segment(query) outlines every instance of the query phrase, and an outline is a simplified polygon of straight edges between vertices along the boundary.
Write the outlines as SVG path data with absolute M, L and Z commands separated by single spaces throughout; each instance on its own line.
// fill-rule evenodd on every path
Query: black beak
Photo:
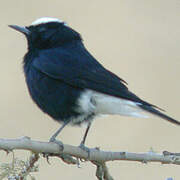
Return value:
M 9 25 L 9 27 L 14 29 L 26 35 L 29 35 L 30 33 L 30 31 L 25 27 L 23 27 L 15 25 Z

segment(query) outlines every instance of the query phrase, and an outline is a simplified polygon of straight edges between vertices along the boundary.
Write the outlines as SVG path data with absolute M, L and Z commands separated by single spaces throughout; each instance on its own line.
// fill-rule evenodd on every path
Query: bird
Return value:
M 112 72 L 107 69 L 100 63 L 96 59 L 85 47 L 81 35 L 69 26 L 63 21 L 59 19 L 51 17 L 43 17 L 34 21 L 31 25 L 27 26 L 9 25 L 9 27 L 24 34 L 27 40 L 27 52 L 24 57 L 23 62 L 23 67 L 25 78 L 29 93 L 32 99 L 39 108 L 53 119 L 62 124 L 58 130 L 54 133 L 49 141 L 58 143 L 57 137 L 65 126 L 70 125 L 80 125 L 86 122 L 87 126 L 85 133 L 79 147 L 85 147 L 85 141 L 89 130 L 94 119 L 100 115 L 118 115 L 136 117 L 147 118 L 152 114 L 180 126 L 180 122 L 165 114 L 162 109 L 142 99 L 128 89 L 126 81 L 125 81 Z

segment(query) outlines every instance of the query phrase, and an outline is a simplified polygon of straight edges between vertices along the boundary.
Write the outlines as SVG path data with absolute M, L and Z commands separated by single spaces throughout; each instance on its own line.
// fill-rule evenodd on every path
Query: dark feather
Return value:
M 139 103 L 152 106 L 154 106 L 142 100 L 134 94 L 130 92 L 124 83 L 124 81 L 114 74 L 108 71 L 89 54 L 81 43 L 74 42 L 76 43 L 73 47 L 72 43 L 69 47 L 60 47 L 48 50 L 42 50 L 34 60 L 33 63 L 34 68 L 35 68 L 41 72 L 52 78 L 63 81 L 72 86 L 82 88 L 86 88 L 114 96 L 119 97 Z
M 139 107 L 140 107 L 146 111 L 160 117 L 168 121 L 177 125 L 180 125 L 180 122 L 168 116 L 163 113 L 162 113 L 156 109 L 151 106 L 143 105 L 139 105 Z
M 73 42 L 76 44 L 72 44 L 67 47 L 59 47 L 55 49 L 43 50 L 33 62 L 33 66 L 39 71 L 54 79 L 62 81 L 74 87 L 82 88 L 86 88 L 90 89 L 110 95 L 128 100 L 130 100 L 134 102 L 139 103 L 139 107 L 146 111 L 158 116 L 171 122 L 180 125 L 180 123 L 172 118 L 164 114 L 157 110 L 158 109 L 163 110 L 156 106 L 144 101 L 134 94 L 130 92 L 126 86 L 124 81 L 114 74 L 107 70 L 90 55 L 86 50 L 82 44 L 78 42 Z

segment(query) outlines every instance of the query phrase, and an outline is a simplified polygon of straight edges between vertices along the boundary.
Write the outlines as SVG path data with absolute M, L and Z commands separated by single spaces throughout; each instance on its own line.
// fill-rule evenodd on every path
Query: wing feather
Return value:
M 89 89 L 106 94 L 135 102 L 139 107 L 148 112 L 158 116 L 175 124 L 180 125 L 180 122 L 160 112 L 161 109 L 156 106 L 149 103 L 141 99 L 137 96 L 128 90 L 127 85 L 126 87 L 126 82 L 111 72 L 107 70 L 99 63 L 95 59 L 84 47 L 82 44 L 80 47 L 76 46 L 69 47 L 67 52 L 67 48 L 59 48 L 47 50 L 43 50 L 39 54 L 34 60 L 32 64 L 34 68 L 52 78 L 63 81 L 72 86 L 83 89 Z

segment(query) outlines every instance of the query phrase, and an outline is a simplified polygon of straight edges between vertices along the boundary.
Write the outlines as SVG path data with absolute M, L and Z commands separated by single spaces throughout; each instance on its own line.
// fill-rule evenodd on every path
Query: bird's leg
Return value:
M 83 144 L 84 146 L 87 136 L 87 135 L 91 126 L 91 122 L 89 122 L 84 135 L 83 137 L 83 141 L 82 139 L 81 144 Z
M 61 151 L 62 151 L 64 147 L 63 148 L 63 143 L 61 141 L 57 140 L 56 139 L 56 138 L 66 125 L 69 124 L 70 120 L 69 120 L 65 122 L 64 123 L 55 133 L 50 139 L 49 142 L 53 142 L 57 144 L 58 145 L 59 145 Z
M 85 141 L 87 137 L 87 135 L 91 126 L 91 122 L 89 122 L 84 135 L 83 138 L 83 139 L 80 144 L 79 147 L 85 151 L 88 152 L 88 156 L 89 158 L 90 149 L 85 146 Z

